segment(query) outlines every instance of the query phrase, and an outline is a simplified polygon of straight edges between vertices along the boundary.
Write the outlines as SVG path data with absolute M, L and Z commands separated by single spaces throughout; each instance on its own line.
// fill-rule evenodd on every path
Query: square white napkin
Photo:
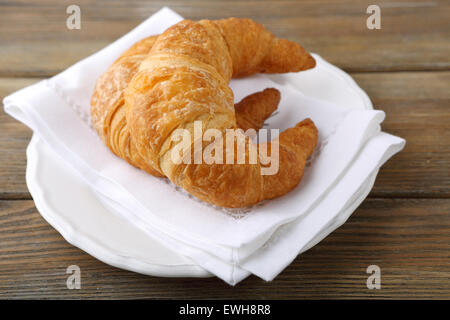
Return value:
M 305 249 L 318 231 L 325 235 L 336 224 L 342 223 L 364 198 L 379 167 L 391 156 L 402 148 L 405 143 L 402 139 L 380 132 L 380 124 L 384 117 L 384 112 L 372 110 L 353 110 L 304 96 L 300 91 L 288 86 L 281 86 L 262 75 L 232 81 L 231 85 L 237 102 L 246 95 L 271 86 L 281 90 L 282 98 L 277 115 L 269 120 L 270 127 L 283 130 L 308 117 L 312 118 L 319 130 L 319 146 L 299 186 L 287 195 L 253 208 L 244 215 L 214 207 L 197 200 L 176 188 L 166 180 L 153 177 L 131 166 L 111 153 L 103 144 L 90 126 L 89 102 L 96 80 L 121 53 L 137 41 L 147 36 L 160 33 L 183 18 L 165 7 L 126 35 L 104 49 L 83 60 L 54 77 L 18 91 L 4 99 L 5 111 L 28 126 L 45 141 L 82 176 L 111 210 L 124 217 L 131 223 L 156 237 L 181 254 L 188 256 L 201 266 L 231 284 L 239 282 L 251 272 L 267 280 L 273 279 L 299 252 Z M 276 231 L 276 241 L 268 241 Z M 357 191 L 366 190 L 362 195 Z

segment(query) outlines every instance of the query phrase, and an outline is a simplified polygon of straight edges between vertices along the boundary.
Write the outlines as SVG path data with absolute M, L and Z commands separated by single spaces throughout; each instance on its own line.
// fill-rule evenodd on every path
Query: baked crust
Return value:
M 249 150 L 253 143 L 249 137 L 237 130 L 235 140 L 244 139 L 246 144 L 244 154 L 239 154 L 235 143 L 227 145 L 224 141 L 201 141 L 203 148 L 222 142 L 223 146 L 221 150 L 224 160 L 232 153 L 235 161 L 231 164 L 195 163 L 193 153 L 189 163 L 174 163 L 170 155 L 175 146 L 174 132 L 178 129 L 187 129 L 194 137 L 194 121 L 201 121 L 203 132 L 212 128 L 224 133 L 229 129 L 259 129 L 267 118 L 276 108 L 280 99 L 279 92 L 274 89 L 267 89 L 243 99 L 239 104 L 233 105 L 233 94 L 227 83 L 233 77 L 239 77 L 261 72 L 273 73 L 302 71 L 315 66 L 315 61 L 301 46 L 293 42 L 277 38 L 262 26 L 249 19 L 231 18 L 217 21 L 203 20 L 197 22 L 185 20 L 173 26 L 160 35 L 141 40 L 123 54 L 98 80 L 91 102 L 91 111 L 93 124 L 102 140 L 119 157 L 155 176 L 166 176 L 174 183 L 206 202 L 225 207 L 243 207 L 255 204 L 264 199 L 269 199 L 283 195 L 295 187 L 302 177 L 306 160 L 313 151 L 317 141 L 317 130 L 312 121 L 308 119 L 281 133 L 277 141 L 256 146 L 265 147 L 270 151 L 276 142 L 279 147 L 279 171 L 272 175 L 261 175 L 261 169 L 267 166 L 260 162 L 249 163 Z M 237 164 L 238 155 L 246 160 L 244 164 Z

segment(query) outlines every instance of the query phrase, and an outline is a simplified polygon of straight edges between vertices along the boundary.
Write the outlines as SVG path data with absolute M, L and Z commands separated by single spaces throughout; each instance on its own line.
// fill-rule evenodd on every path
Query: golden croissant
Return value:
M 297 72 L 315 67 L 315 59 L 299 45 L 284 39 L 278 39 L 261 25 L 249 19 L 230 18 L 222 20 L 183 21 L 171 27 L 160 35 L 147 38 L 137 43 L 121 55 L 98 80 L 91 101 L 92 122 L 100 137 L 113 152 L 133 165 L 155 176 L 165 177 L 199 199 L 219 206 L 236 208 L 253 205 L 263 200 L 282 196 L 297 186 L 302 178 L 306 161 L 316 147 L 318 132 L 312 121 L 307 119 L 281 133 L 275 141 L 256 144 L 242 130 L 260 129 L 268 116 L 276 109 L 280 99 L 279 91 L 272 89 L 267 89 L 249 96 L 234 106 L 234 96 L 228 84 L 232 77 L 240 77 L 261 72 L 272 73 Z M 195 137 L 198 122 L 202 133 L 212 129 L 226 136 L 230 130 L 234 130 L 234 135 L 230 141 L 218 136 L 208 139 L 190 141 L 189 148 L 195 151 L 186 154 L 183 149 L 183 161 L 174 161 L 174 153 L 179 153 L 179 131 L 183 130 Z M 252 150 L 266 149 L 267 154 L 274 153 L 275 145 L 278 152 L 278 170 L 272 174 L 262 174 L 263 169 L 271 165 L 259 158 L 253 158 Z M 196 149 L 200 142 L 200 152 L 209 150 L 215 159 L 228 159 L 224 162 L 197 161 Z M 238 147 L 237 141 L 244 141 L 244 148 Z

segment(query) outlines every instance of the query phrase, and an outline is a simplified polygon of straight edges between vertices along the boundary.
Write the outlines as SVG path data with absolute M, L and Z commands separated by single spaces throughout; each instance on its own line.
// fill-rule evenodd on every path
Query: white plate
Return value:
M 188 259 L 178 254 L 109 211 L 103 206 L 93 191 L 88 187 L 77 173 L 69 166 L 44 142 L 34 135 L 27 149 L 27 166 L 26 179 L 29 190 L 41 215 L 70 243 L 102 261 L 116 267 L 149 275 L 171 277 L 206 277 L 212 275 Z M 271 79 L 281 84 L 294 86 L 308 96 L 332 102 L 345 107 L 368 109 L 373 109 L 370 100 L 349 75 L 324 60 L 319 55 L 314 55 L 317 62 L 316 68 L 306 72 L 281 75 L 270 75 Z M 332 230 L 325 233 L 317 234 L 307 247 L 313 246 Z M 370 190 L 372 183 L 368 183 L 366 192 Z M 333 229 L 337 228 L 340 224 L 336 224 Z

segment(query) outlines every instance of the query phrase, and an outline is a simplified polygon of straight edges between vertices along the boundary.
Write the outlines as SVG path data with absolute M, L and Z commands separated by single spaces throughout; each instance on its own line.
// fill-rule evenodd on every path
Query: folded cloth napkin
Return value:
M 81 61 L 54 77 L 18 91 L 4 99 L 5 111 L 28 126 L 45 141 L 68 163 L 74 168 L 111 211 L 124 217 L 131 223 L 159 239 L 176 251 L 190 258 L 204 268 L 233 285 L 253 273 L 267 280 L 273 279 L 296 255 L 309 247 L 318 239 L 325 236 L 345 220 L 368 193 L 379 168 L 388 158 L 403 148 L 405 140 L 380 132 L 380 124 L 385 117 L 382 111 L 355 109 L 309 97 L 293 86 L 281 85 L 262 75 L 230 81 L 237 102 L 247 94 L 269 87 L 278 88 L 283 96 L 278 113 L 269 119 L 269 127 L 283 130 L 310 116 L 319 129 L 319 144 L 305 172 L 304 178 L 297 188 L 285 196 L 245 210 L 227 210 L 203 203 L 173 185 L 165 179 L 155 178 L 135 168 L 113 155 L 100 140 L 90 125 L 89 102 L 96 80 L 121 53 L 137 41 L 147 36 L 160 33 L 183 18 L 165 7 L 127 34 L 104 49 Z

